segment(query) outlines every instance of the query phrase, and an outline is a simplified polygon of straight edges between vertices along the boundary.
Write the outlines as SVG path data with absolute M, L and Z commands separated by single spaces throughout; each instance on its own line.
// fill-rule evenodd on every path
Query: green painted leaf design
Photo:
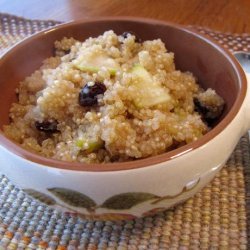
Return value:
M 192 186 L 190 187 L 187 186 L 187 185 L 183 187 L 183 188 L 180 193 L 178 193 L 175 195 L 168 195 L 160 197 L 152 202 L 150 203 L 152 204 L 156 204 L 164 200 L 169 200 L 174 199 L 185 193 L 186 193 L 194 189 L 195 188 L 196 188 L 200 181 L 200 178 L 199 178 L 195 181 L 194 181 Z
M 55 205 L 56 203 L 56 202 L 53 198 L 46 194 L 40 192 L 33 189 L 23 189 L 24 192 L 27 193 L 27 194 L 35 199 L 39 200 L 39 201 L 48 205 Z
M 72 190 L 64 188 L 60 188 L 54 187 L 56 188 L 53 188 L 47 189 L 58 198 L 64 202 L 72 206 L 78 207 L 82 207 L 88 209 L 90 209 L 96 206 L 96 203 L 92 199 L 85 195 L 79 192 Z
M 105 201 L 101 206 L 102 208 L 117 209 L 115 210 L 129 209 L 134 206 L 140 203 L 144 202 L 148 200 L 159 198 L 160 197 L 153 194 L 140 192 L 131 192 L 129 193 L 125 193 L 113 196 Z

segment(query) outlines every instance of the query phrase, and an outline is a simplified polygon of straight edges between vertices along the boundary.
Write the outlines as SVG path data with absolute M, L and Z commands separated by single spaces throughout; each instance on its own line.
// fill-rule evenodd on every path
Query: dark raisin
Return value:
M 44 121 L 42 122 L 36 121 L 35 124 L 36 129 L 43 132 L 49 133 L 53 133 L 58 132 L 58 131 L 57 127 L 58 123 L 57 121 Z
M 194 100 L 195 110 L 195 111 L 199 113 L 203 116 L 206 116 L 209 111 L 207 107 L 202 104 L 198 99 L 199 98 L 194 98 L 193 102 Z
M 133 119 L 134 117 L 135 116 L 131 113 L 127 112 L 126 114 L 126 118 L 129 119 Z
M 106 88 L 104 84 L 99 82 L 95 82 L 93 85 L 89 83 L 88 83 L 80 90 L 79 97 L 79 104 L 84 107 L 87 107 L 96 105 L 98 101 L 97 96 L 104 93 L 106 90 Z
M 127 38 L 132 35 L 135 36 L 135 41 L 136 43 L 140 43 L 143 41 L 139 38 L 138 37 L 134 32 L 130 31 L 128 32 L 124 32 L 122 35 L 122 37 L 126 39 Z
M 199 113 L 204 121 L 210 126 L 212 126 L 221 115 L 224 107 L 224 105 L 222 106 L 217 106 L 207 105 L 201 101 L 197 98 L 194 98 L 195 111 Z
M 65 55 L 66 54 L 69 54 L 71 51 L 71 49 L 66 49 L 68 50 L 64 50 Z

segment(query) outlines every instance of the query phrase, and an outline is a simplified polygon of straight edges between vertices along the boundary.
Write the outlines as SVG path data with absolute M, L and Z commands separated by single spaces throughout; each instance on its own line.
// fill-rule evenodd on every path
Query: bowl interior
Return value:
M 176 67 L 183 71 L 190 71 L 197 77 L 200 85 L 205 88 L 211 87 L 216 90 L 218 94 L 224 98 L 226 105 L 223 116 L 224 117 L 229 113 L 239 96 L 242 85 L 237 69 L 234 63 L 227 53 L 217 45 L 205 38 L 187 29 L 177 26 L 160 22 L 140 19 L 136 20 L 124 19 L 118 20 L 114 19 L 99 20 L 71 23 L 54 28 L 34 36 L 17 45 L 0 60 L 0 84 L 1 88 L 0 95 L 0 129 L 10 121 L 8 115 L 11 104 L 16 100 L 15 89 L 21 80 L 39 68 L 43 60 L 53 55 L 53 45 L 55 40 L 59 40 L 63 37 L 73 37 L 82 41 L 91 36 L 95 37 L 110 29 L 114 30 L 117 34 L 121 34 L 126 31 L 132 31 L 143 40 L 149 40 L 160 38 L 165 43 L 168 50 L 174 52 Z

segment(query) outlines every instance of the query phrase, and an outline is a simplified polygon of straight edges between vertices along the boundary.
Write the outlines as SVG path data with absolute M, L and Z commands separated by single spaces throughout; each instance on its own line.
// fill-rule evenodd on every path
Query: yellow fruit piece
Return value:
M 132 68 L 131 73 L 135 76 L 135 80 L 132 83 L 135 89 L 134 94 L 134 103 L 136 107 L 141 108 L 151 107 L 155 105 L 161 104 L 167 102 L 171 100 L 171 98 L 169 94 L 168 89 L 162 86 L 158 83 L 154 82 L 152 75 L 142 66 L 138 64 Z

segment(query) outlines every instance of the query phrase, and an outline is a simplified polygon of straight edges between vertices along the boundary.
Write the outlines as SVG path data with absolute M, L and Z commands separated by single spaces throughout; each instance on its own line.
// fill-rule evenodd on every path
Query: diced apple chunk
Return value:
M 103 67 L 107 68 L 111 75 L 115 75 L 119 67 L 118 63 L 113 59 L 109 57 L 104 53 L 99 53 L 97 54 L 87 54 L 82 57 L 75 59 L 75 61 L 73 62 L 76 67 L 77 68 L 85 72 L 96 73 Z
M 132 68 L 131 72 L 135 77 L 136 75 L 136 80 L 132 83 L 136 90 L 134 93 L 135 97 L 134 100 L 134 104 L 139 108 L 143 108 L 150 107 L 170 101 L 171 98 L 167 89 L 163 87 L 158 83 L 154 82 L 152 75 L 142 66 L 138 64 Z
M 102 140 L 90 140 L 82 139 L 78 139 L 76 142 L 76 146 L 80 148 L 82 150 L 87 152 L 88 153 L 94 152 L 95 151 L 103 147 L 104 143 Z

